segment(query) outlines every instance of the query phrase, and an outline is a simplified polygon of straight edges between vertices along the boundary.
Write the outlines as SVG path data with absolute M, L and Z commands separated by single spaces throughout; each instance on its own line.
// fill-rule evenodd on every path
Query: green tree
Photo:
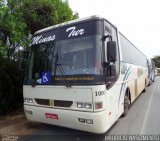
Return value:
M 7 3 L 6 3 L 1 0 L 0 3 L 0 53 L 4 56 L 8 57 L 9 59 L 13 59 L 18 56 L 17 55 L 16 51 L 17 52 L 21 46 L 26 47 L 29 45 L 30 41 L 28 37 L 30 33 L 31 34 L 40 29 L 50 26 L 63 22 L 78 18 L 78 13 L 73 14 L 73 12 L 69 6 L 68 2 L 63 0 L 12 0 L 8 0 Z
M 8 58 L 9 60 L 10 58 L 14 59 L 13 53 L 21 46 L 25 46 L 28 42 L 26 42 L 28 37 L 28 33 L 26 29 L 26 24 L 22 18 L 22 12 L 19 12 L 17 4 L 19 2 L 15 0 L 8 0 L 7 4 L 1 2 L 0 9 L 0 30 L 1 36 L 0 45 L 1 49 L 0 49 L 1 54 Z
M 0 0 L 0 114 L 2 114 L 8 110 L 15 107 L 18 103 L 18 100 L 22 105 L 22 88 L 23 76 L 24 72 L 19 69 L 19 63 L 25 59 L 21 60 L 20 53 L 21 55 L 20 49 L 22 46 L 25 50 L 29 46 L 30 42 L 30 35 L 39 29 L 54 25 L 63 22 L 78 18 L 78 13 L 74 13 L 69 6 L 68 2 L 64 0 L 8 0 Z
M 153 58 L 151 59 L 155 62 L 155 66 L 158 68 L 160 68 L 160 56 L 156 56 Z
M 21 5 L 19 10 L 23 13 L 22 17 L 24 20 L 27 26 L 27 28 L 30 32 L 32 34 L 36 31 L 43 28 L 57 24 L 63 22 L 68 21 L 79 17 L 77 13 L 73 14 L 73 12 L 69 6 L 67 1 L 57 0 L 22 0 L 22 5 Z

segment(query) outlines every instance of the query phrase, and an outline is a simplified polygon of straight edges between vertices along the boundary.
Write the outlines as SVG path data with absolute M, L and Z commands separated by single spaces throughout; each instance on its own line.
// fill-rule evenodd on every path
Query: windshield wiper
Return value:
M 67 81 L 65 77 L 66 75 L 66 74 L 62 66 L 62 65 L 57 63 L 58 61 L 58 51 L 56 54 L 55 66 L 54 77 L 56 74 L 57 67 L 59 71 L 63 77 L 62 79 L 66 87 L 71 87 L 71 85 L 69 81 L 68 80 Z

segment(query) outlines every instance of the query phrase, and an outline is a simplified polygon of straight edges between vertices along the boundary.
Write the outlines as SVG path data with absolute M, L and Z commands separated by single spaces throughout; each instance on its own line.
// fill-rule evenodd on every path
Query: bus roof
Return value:
M 55 28 L 64 26 L 69 25 L 75 23 L 87 21 L 96 19 L 96 20 L 100 19 L 98 20 L 104 20 L 108 22 L 114 27 L 116 28 L 116 26 L 115 26 L 110 22 L 104 18 L 101 17 L 96 15 L 92 15 L 94 16 L 91 16 L 84 18 L 77 19 L 69 21 L 55 25 L 45 28 L 39 30 L 34 33 L 36 34 L 50 30 L 55 29 Z

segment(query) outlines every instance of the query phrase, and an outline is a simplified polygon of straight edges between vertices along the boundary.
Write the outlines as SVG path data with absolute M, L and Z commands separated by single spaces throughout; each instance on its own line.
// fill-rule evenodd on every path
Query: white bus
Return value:
M 148 72 L 146 56 L 140 51 L 125 37 L 119 32 L 115 26 L 105 19 L 96 16 L 92 16 L 87 18 L 75 20 L 46 28 L 38 31 L 34 34 L 30 53 L 28 63 L 23 89 L 24 103 L 24 108 L 27 119 L 31 121 L 46 123 L 95 133 L 105 133 L 121 115 L 126 115 L 129 109 L 130 105 L 145 88 L 147 83 L 147 76 Z
M 152 82 L 154 82 L 156 74 L 156 70 L 155 63 L 152 59 L 148 59 L 148 85 L 151 85 Z

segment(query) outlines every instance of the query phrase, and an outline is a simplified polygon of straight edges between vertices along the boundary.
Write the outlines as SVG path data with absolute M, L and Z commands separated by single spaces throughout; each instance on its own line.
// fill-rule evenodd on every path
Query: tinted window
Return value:
M 146 66 L 147 64 L 147 60 L 145 55 L 141 52 L 128 40 L 121 34 L 120 35 L 120 41 L 122 53 L 123 61 L 129 63 L 136 64 L 134 65 Z

